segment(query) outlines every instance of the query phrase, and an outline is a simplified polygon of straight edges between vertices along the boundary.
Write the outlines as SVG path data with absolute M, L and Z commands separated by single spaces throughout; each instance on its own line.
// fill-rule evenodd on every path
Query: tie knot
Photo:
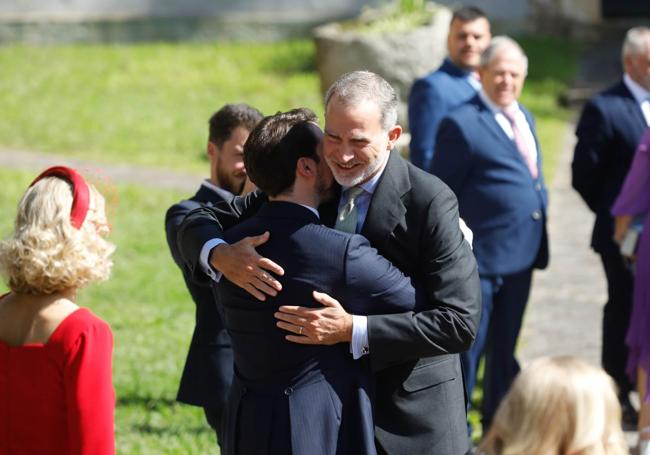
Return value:
M 356 197 L 360 195 L 363 191 L 363 189 L 359 186 L 353 186 L 355 187 L 351 187 L 345 191 L 346 195 L 347 195 L 348 201 L 352 201 L 356 199 Z
M 509 107 L 502 110 L 503 115 L 508 119 L 511 124 L 515 124 L 515 117 L 518 111 L 517 107 L 515 106 L 509 106 Z

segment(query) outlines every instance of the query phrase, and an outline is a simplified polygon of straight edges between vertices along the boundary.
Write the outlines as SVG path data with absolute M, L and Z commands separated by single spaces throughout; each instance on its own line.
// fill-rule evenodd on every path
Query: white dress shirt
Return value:
M 523 112 L 520 108 L 518 103 L 515 100 L 512 105 L 508 106 L 507 110 L 511 109 L 515 111 L 514 118 L 516 124 L 522 134 L 527 147 L 536 163 L 537 161 L 538 152 L 535 139 L 530 126 Z M 494 115 L 496 121 L 508 137 L 512 140 L 514 140 L 514 134 L 510 122 L 503 113 L 503 109 L 490 100 L 483 90 L 478 94 L 482 100 Z

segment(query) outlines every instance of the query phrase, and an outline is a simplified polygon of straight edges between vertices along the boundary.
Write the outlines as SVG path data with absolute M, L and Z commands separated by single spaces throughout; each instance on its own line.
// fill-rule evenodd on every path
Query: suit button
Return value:
M 536 210 L 531 215 L 534 220 L 540 220 L 542 216 L 540 211 Z
M 289 396 L 293 393 L 293 389 L 292 387 L 288 387 L 284 390 L 284 394 L 288 396 Z
M 535 190 L 537 191 L 541 191 L 542 188 L 541 183 L 540 184 L 539 182 L 535 184 Z

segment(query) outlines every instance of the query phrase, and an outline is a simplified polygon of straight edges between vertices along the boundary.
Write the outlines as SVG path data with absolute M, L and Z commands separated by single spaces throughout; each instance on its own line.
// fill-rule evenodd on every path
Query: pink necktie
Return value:
M 502 111 L 505 117 L 509 120 L 513 133 L 515 145 L 523 157 L 533 179 L 536 179 L 538 175 L 538 171 L 537 164 L 532 152 L 528 147 L 525 141 L 521 130 L 519 129 L 515 120 L 516 108 Z

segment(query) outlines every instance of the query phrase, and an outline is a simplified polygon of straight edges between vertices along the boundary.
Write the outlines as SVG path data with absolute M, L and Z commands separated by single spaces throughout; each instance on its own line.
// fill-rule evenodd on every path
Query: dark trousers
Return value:
M 628 355 L 628 350 L 625 342 L 633 301 L 633 274 L 618 252 L 601 254 L 601 259 L 607 280 L 608 300 L 604 307 L 602 328 L 603 332 L 601 361 L 604 369 L 615 381 L 619 389 L 620 396 L 626 396 L 632 390 L 633 384 L 625 373 Z
M 225 411 L 224 406 L 217 406 L 209 407 L 207 406 L 203 408 L 206 419 L 211 428 L 215 431 L 217 439 L 217 443 L 221 446 L 222 437 L 223 437 L 225 428 L 224 417 Z
M 465 377 L 465 383 L 470 398 L 475 385 L 478 366 L 481 356 L 485 354 L 485 367 L 483 383 L 483 400 L 481 410 L 484 432 L 489 428 L 494 414 L 500 402 L 520 368 L 515 356 L 516 344 L 529 294 L 532 276 L 532 268 L 522 272 L 501 276 L 484 276 L 480 278 L 482 297 L 482 312 L 477 336 L 471 348 L 461 355 Z

